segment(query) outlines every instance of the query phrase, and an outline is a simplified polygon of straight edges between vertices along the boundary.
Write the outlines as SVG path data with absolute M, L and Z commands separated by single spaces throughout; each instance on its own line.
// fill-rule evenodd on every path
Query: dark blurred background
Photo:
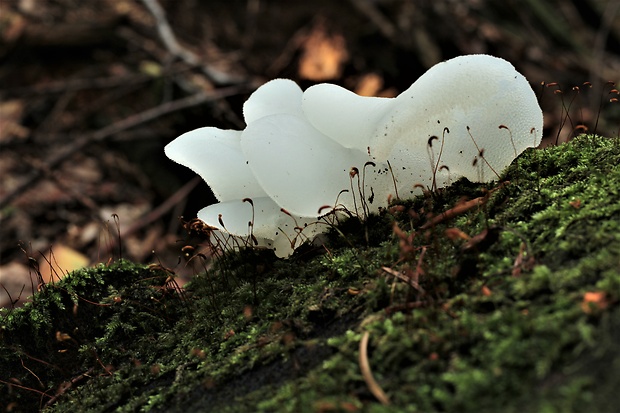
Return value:
M 620 82 L 620 0 L 317 0 L 310 2 L 279 0 L 0 0 L 0 283 L 0 306 L 25 298 L 40 280 L 32 269 L 38 265 L 44 282 L 69 269 L 123 257 L 142 262 L 160 262 L 185 278 L 197 270 L 180 259 L 182 246 L 190 243 L 178 217 L 190 219 L 213 199 L 207 186 L 190 171 L 169 161 L 163 154 L 164 145 L 185 131 L 203 126 L 242 129 L 241 105 L 253 90 L 267 80 L 278 77 L 292 78 L 305 88 L 317 82 L 333 82 L 365 95 L 396 96 L 435 63 L 462 54 L 487 53 L 508 59 L 531 82 L 545 112 L 545 145 L 561 143 L 586 130 L 614 137 L 620 133 L 620 108 L 612 82 Z

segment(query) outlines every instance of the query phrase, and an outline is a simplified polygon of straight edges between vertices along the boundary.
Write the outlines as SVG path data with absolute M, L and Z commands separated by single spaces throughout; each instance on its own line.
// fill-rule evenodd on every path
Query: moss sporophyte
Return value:
M 526 150 L 501 176 L 501 183 L 474 184 L 462 179 L 450 186 L 393 204 L 380 214 L 372 214 L 363 222 L 353 216 L 326 234 L 323 247 L 302 247 L 287 260 L 277 259 L 270 250 L 247 248 L 225 254 L 179 292 L 169 271 L 120 262 L 75 272 L 57 283 L 45 286 L 24 308 L 1 311 L 0 398 L 3 407 L 16 411 L 83 412 L 123 411 L 314 412 L 318 411 L 437 412 L 543 411 L 548 412 L 612 412 L 620 382 L 620 140 L 584 135 L 567 144 L 540 150 Z M 459 208 L 465 199 L 482 201 L 474 208 Z

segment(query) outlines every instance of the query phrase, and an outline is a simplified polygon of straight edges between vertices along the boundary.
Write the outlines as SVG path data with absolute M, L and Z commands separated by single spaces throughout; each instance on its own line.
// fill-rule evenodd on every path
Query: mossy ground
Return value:
M 123 262 L 79 271 L 44 289 L 25 308 L 1 312 L 0 376 L 2 408 L 14 411 L 34 411 L 55 397 L 48 411 L 67 412 L 139 411 L 298 412 L 364 411 L 373 412 L 534 412 L 612 412 L 620 383 L 620 140 L 583 136 L 563 146 L 525 152 L 504 174 L 505 185 L 474 185 L 461 180 L 447 190 L 414 199 L 362 225 L 351 221 L 332 234 L 327 251 L 307 249 L 288 260 L 277 260 L 269 252 L 248 250 L 223 257 L 207 272 L 198 275 L 180 295 L 164 271 Z M 368 362 L 379 388 L 385 393 L 390 404 L 381 404 L 359 368 L 360 340 L 368 332 Z M 458 204 L 461 197 L 483 197 L 483 202 L 467 212 L 421 230 L 423 223 Z

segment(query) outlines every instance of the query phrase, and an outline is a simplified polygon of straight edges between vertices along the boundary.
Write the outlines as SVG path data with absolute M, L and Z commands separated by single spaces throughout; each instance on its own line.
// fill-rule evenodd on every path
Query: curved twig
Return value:
M 381 404 L 386 405 L 390 404 L 389 398 L 373 377 L 370 367 L 367 354 L 367 350 L 369 338 L 369 332 L 365 331 L 360 342 L 359 353 L 359 362 L 362 375 L 370 391 Z

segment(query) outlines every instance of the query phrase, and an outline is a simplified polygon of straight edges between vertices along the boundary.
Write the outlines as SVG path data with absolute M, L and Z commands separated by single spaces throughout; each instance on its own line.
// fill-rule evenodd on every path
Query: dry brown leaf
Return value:
M 394 88 L 383 89 L 384 83 L 383 78 L 379 75 L 375 73 L 369 73 L 362 76 L 358 81 L 356 86 L 354 90 L 355 93 L 362 96 L 381 97 L 387 97 L 392 98 L 398 95 L 398 91 Z
M 26 265 L 16 262 L 12 262 L 5 265 L 0 266 L 0 284 L 3 284 L 0 288 L 0 307 L 11 307 L 12 301 L 16 301 L 15 304 L 17 307 L 20 303 L 24 302 L 27 297 L 32 295 L 32 286 L 31 275 L 29 269 Z
M 42 276 L 45 283 L 52 283 L 62 278 L 70 272 L 76 270 L 83 268 L 89 265 L 89 259 L 81 253 L 67 246 L 61 244 L 57 244 L 52 247 L 50 252 L 45 255 L 46 259 L 42 258 L 39 261 L 39 268 Z
M 323 24 L 317 24 L 302 44 L 303 53 L 300 59 L 299 68 L 299 77 L 315 81 L 322 81 L 341 77 L 344 62 L 348 59 L 348 54 L 344 37 L 339 34 L 329 34 Z
M 0 102 L 0 142 L 8 141 L 10 138 L 15 137 L 23 139 L 29 135 L 30 130 L 20 124 L 23 116 L 24 108 L 24 102 L 20 100 L 12 100 L 4 102 Z
M 14 12 L 2 2 L 0 2 L 0 40 L 6 44 L 11 44 L 19 38 L 26 26 L 26 21 L 22 15 Z
M 362 76 L 359 80 L 354 92 L 359 95 L 364 96 L 377 96 L 379 93 L 383 86 L 383 78 L 379 75 L 375 73 L 369 73 Z

